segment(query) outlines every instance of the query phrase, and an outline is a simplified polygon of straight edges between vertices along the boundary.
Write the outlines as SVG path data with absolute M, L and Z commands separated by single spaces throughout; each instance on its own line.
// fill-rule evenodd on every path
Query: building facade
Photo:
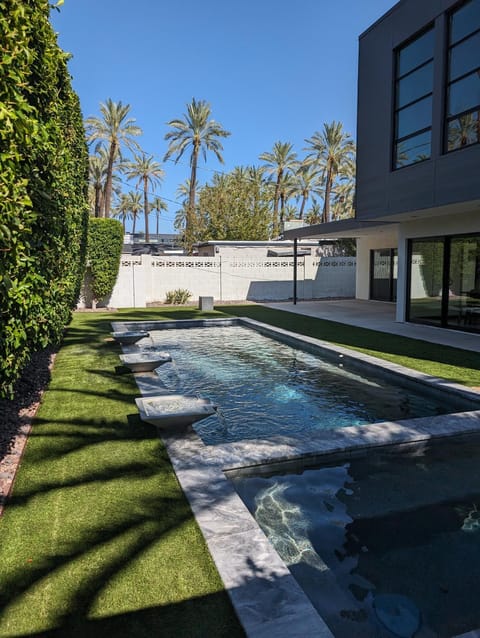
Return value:
M 322 236 L 327 230 L 335 236 L 355 236 L 357 240 L 357 298 L 393 301 L 397 304 L 397 319 L 480 333 L 480 0 L 402 0 L 360 36 L 357 135 L 357 187 L 355 220 L 323 225 Z M 297 236 L 316 236 L 312 228 L 295 232 Z

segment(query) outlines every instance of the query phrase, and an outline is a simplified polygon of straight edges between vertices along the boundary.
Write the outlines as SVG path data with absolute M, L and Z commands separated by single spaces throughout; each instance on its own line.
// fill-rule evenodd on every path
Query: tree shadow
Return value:
M 107 584 L 128 570 L 130 565 L 151 555 L 157 545 L 192 522 L 192 512 L 176 481 L 165 449 L 156 435 L 154 428 L 144 427 L 132 436 L 130 430 L 138 419 L 136 415 L 123 430 L 123 437 L 115 430 L 95 432 L 91 424 L 78 426 L 76 436 L 68 437 L 53 432 L 32 435 L 44 438 L 39 455 L 31 454 L 27 460 L 29 468 L 11 496 L 4 516 L 2 532 L 7 547 L 0 548 L 0 556 L 12 543 L 11 534 L 15 538 L 36 532 L 29 518 L 21 519 L 22 513 L 29 510 L 34 518 L 36 508 L 51 507 L 51 498 L 57 494 L 63 500 L 66 514 L 79 515 L 79 523 L 74 525 L 71 520 L 64 519 L 66 531 L 61 533 L 55 544 L 27 542 L 28 550 L 20 550 L 19 560 L 0 569 L 0 635 L 17 636 L 9 625 L 7 635 L 1 629 L 11 610 L 38 593 L 38 587 L 50 581 L 50 590 L 57 582 L 62 586 L 63 573 L 78 570 L 78 562 L 88 561 L 81 570 L 81 579 L 68 578 L 68 605 L 56 605 L 49 622 L 50 630 L 28 635 L 46 636 L 105 636 L 107 631 L 114 631 L 119 636 L 228 636 L 243 636 L 226 592 L 202 596 L 181 603 L 140 610 L 114 617 L 91 620 L 91 610 Z M 120 443 L 130 445 L 142 441 L 150 439 L 148 453 L 136 458 L 131 455 L 119 460 L 113 454 L 108 463 L 87 463 L 81 468 L 74 468 L 66 477 L 63 473 L 51 475 L 40 470 L 54 458 L 59 461 L 91 446 L 90 458 L 97 458 L 96 446 Z M 101 493 L 116 484 L 128 484 L 130 480 L 138 487 L 120 496 L 113 490 L 112 499 L 117 499 L 119 510 L 101 511 Z M 74 494 L 77 487 L 92 495 L 78 505 L 78 509 L 68 507 L 69 494 Z M 41 452 L 54 447 L 50 460 Z M 143 588 L 145 583 L 132 581 L 132 588 Z M 20 558 L 26 552 L 34 557 L 26 562 Z M 31 630 L 42 625 L 33 620 Z M 89 559 L 95 564 L 95 570 L 88 567 Z M 23 520 L 23 526 L 18 527 L 18 520 Z M 17 527 L 9 530 L 9 522 Z M 211 561 L 206 553 L 206 565 Z M 31 478 L 36 469 L 36 479 Z
M 165 638 L 240 638 L 246 636 L 240 625 L 232 626 L 224 610 L 228 610 L 229 603 L 225 592 L 218 592 L 175 603 L 142 609 L 104 618 L 91 619 L 79 613 L 74 623 L 65 623 L 53 630 L 31 634 L 12 634 L 12 638 L 62 638 L 104 638 L 108 635 L 129 638 L 150 638 L 154 636 Z
M 106 364 L 98 369 L 86 368 L 91 359 L 82 359 L 82 352 L 112 351 L 112 342 L 103 341 L 111 321 L 90 316 L 83 326 L 68 328 L 63 347 L 71 349 L 66 374 L 75 381 L 62 384 L 62 365 L 54 370 L 54 380 L 33 426 L 20 471 L 0 522 L 0 636 L 106 636 L 113 631 L 117 636 L 244 636 L 225 590 L 217 592 L 221 584 L 195 522 L 190 507 L 178 484 L 164 447 L 154 427 L 142 423 L 137 414 L 129 414 L 138 393 L 132 374 L 117 376 Z M 151 559 L 162 573 L 168 573 L 172 579 L 170 590 L 169 583 L 160 583 L 147 569 L 154 593 L 159 587 L 162 593 L 145 596 L 152 608 L 145 605 L 142 590 L 148 583 L 135 580 Z M 199 577 L 187 586 L 185 562 L 191 558 Z M 175 568 L 179 549 L 180 583 L 177 586 Z M 109 604 L 98 603 L 108 590 Z M 98 607 L 105 618 L 93 618 Z M 115 598 L 125 592 L 127 603 Z M 125 574 L 133 574 L 131 586 Z M 171 565 L 163 572 L 165 559 Z M 99 380 L 91 383 L 93 373 Z M 167 558 L 162 555 L 167 546 Z

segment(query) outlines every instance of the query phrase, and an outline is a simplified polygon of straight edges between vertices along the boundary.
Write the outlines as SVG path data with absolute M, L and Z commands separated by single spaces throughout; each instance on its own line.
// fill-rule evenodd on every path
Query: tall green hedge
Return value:
M 123 226 L 118 220 L 107 218 L 94 218 L 89 218 L 87 258 L 89 267 L 89 278 L 94 305 L 111 294 L 117 279 L 124 235 Z
M 49 21 L 49 4 L 47 0 L 0 0 L 0 40 L 1 44 L 0 69 L 0 396 L 11 395 L 12 385 L 33 352 L 59 340 L 77 299 L 84 270 L 88 213 L 87 200 L 88 154 L 78 98 L 72 89 L 66 62 L 68 57 L 59 47 Z

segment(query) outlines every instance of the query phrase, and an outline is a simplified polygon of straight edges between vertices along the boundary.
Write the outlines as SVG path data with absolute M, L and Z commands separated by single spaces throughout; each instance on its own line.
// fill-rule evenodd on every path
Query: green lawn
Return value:
M 108 339 L 112 320 L 146 320 L 231 315 L 242 315 L 363 351 L 431 374 L 471 385 L 480 385 L 480 355 L 253 305 L 237 306 L 227 305 L 212 313 L 202 313 L 190 308 L 125 310 L 114 313 L 76 313 L 55 363 L 51 384 L 38 414 L 17 478 L 12 499 L 0 521 L 0 637 L 38 636 L 43 638 L 136 637 L 238 637 L 243 633 L 155 429 L 139 421 L 133 398 L 139 394 L 131 374 L 117 374 L 119 347 Z
M 55 363 L 51 384 L 38 414 L 15 485 L 13 496 L 0 522 L 0 636 L 87 637 L 183 637 L 244 636 L 189 507 L 154 428 L 139 422 L 133 398 L 139 394 L 131 374 L 115 374 L 120 349 L 108 340 L 113 315 L 78 313 L 74 318 Z M 155 318 L 178 316 L 186 319 L 199 313 L 188 311 L 154 312 Z M 132 313 L 134 318 L 145 314 Z

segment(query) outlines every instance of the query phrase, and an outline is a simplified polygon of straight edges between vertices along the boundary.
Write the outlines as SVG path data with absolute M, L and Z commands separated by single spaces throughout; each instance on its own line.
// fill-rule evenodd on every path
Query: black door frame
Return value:
M 369 290 L 369 297 L 371 300 L 375 300 L 391 302 L 396 302 L 397 298 L 396 287 L 394 291 L 394 262 L 395 256 L 398 256 L 398 248 L 377 248 L 370 250 L 370 267 Z M 374 273 L 374 255 L 376 251 L 389 251 L 389 292 L 388 299 L 379 299 L 372 296 Z

